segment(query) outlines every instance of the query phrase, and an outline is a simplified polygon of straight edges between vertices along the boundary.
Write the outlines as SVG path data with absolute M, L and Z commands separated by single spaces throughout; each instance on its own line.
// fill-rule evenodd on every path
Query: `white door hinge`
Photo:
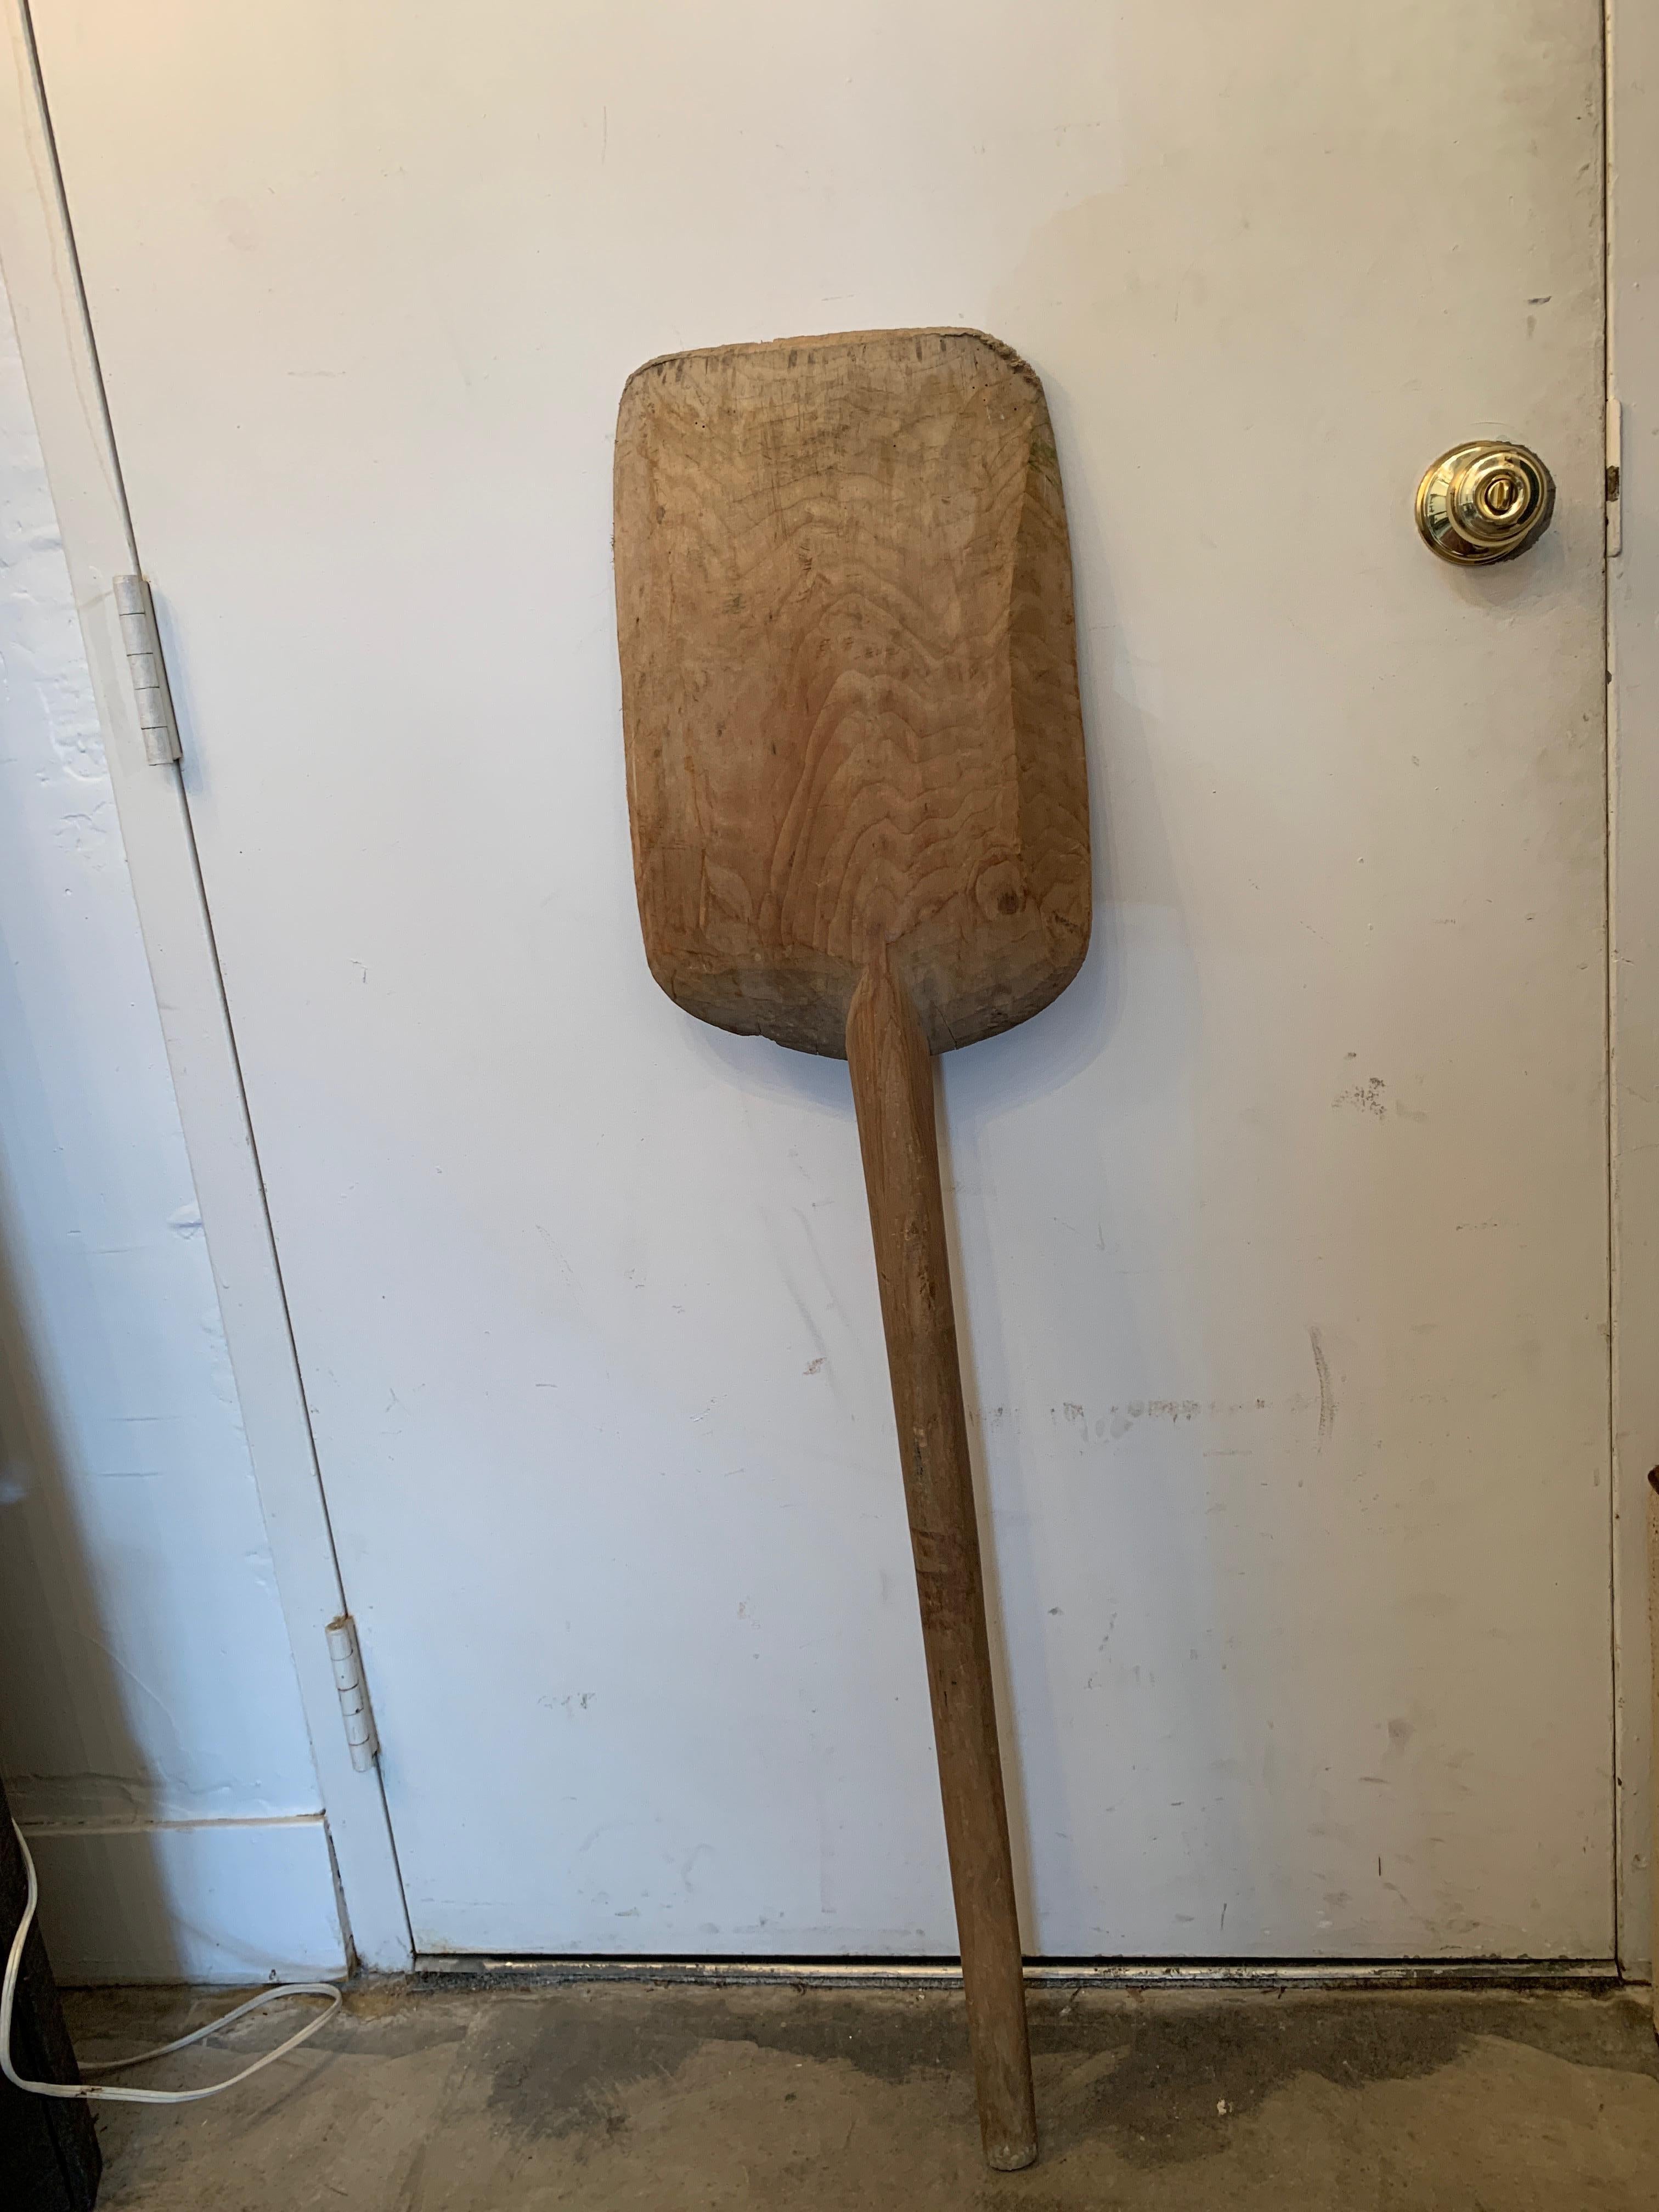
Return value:
M 343 1614 L 329 1624 L 325 1632 L 354 1770 L 362 1772 L 373 1767 L 379 1753 L 378 1739 L 368 1702 L 355 1624 L 349 1614 Z
M 153 766 L 179 762 L 182 753 L 157 629 L 150 587 L 143 575 L 125 575 L 114 578 L 114 594 L 137 708 L 146 759 Z
M 1606 550 L 1609 557 L 1619 556 L 1622 550 L 1622 461 L 1621 405 L 1616 392 L 1610 386 L 1607 393 L 1606 424 L 1605 489 L 1607 526 Z

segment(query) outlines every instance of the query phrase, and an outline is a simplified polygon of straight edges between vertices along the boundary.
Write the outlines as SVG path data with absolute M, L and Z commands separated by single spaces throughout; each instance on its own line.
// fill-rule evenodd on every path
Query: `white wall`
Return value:
M 0 296 L 0 1768 L 42 1871 L 44 1919 L 61 1974 L 157 1977 L 336 1966 L 343 1956 L 319 1790 L 224 1341 L 73 604 L 8 307 Z

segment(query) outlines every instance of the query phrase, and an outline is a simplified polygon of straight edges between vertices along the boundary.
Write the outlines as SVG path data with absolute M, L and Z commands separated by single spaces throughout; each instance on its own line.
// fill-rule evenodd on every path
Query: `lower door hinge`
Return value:
M 342 1614 L 328 1625 L 325 1633 L 354 1769 L 361 1772 L 371 1770 L 379 1754 L 378 1739 L 369 1705 L 355 1624 L 349 1614 Z
M 114 595 L 136 699 L 146 760 L 152 765 L 165 765 L 180 761 L 181 750 L 172 700 L 161 648 L 149 584 L 142 575 L 124 575 L 113 579 Z

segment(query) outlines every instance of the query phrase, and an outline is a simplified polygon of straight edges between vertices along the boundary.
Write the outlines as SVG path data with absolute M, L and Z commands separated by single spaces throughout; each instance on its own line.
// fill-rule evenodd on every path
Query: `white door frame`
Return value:
M 1647 1978 L 1654 1954 L 1649 1872 L 1653 1830 L 1645 1534 L 1649 1470 L 1659 1459 L 1659 19 L 1639 0 L 1609 0 L 1607 16 L 1608 356 L 1620 409 L 1620 552 L 1609 562 L 1609 978 L 1611 1081 L 1613 1597 L 1620 1965 L 1631 1978 Z
M 375 1971 L 407 1971 L 413 1948 L 380 1774 L 353 1770 L 324 1631 L 346 1608 L 191 832 L 185 771 L 146 763 L 112 592 L 113 577 L 142 570 L 131 532 L 34 64 L 26 0 L 11 0 L 0 43 L 0 252 L 88 658 L 133 888 L 306 1717 L 344 1906 L 350 1954 Z
M 112 577 L 138 568 L 33 57 L 26 0 L 10 0 L 0 68 L 0 251 L 89 661 L 118 813 L 313 1750 L 353 1946 L 365 1966 L 395 1972 L 413 1963 L 409 1927 L 379 1772 L 355 1772 L 344 1741 L 323 1629 L 345 1605 L 191 830 L 187 773 L 145 763 L 112 597 Z M 1609 892 L 1613 1380 L 1611 1522 L 1618 1844 L 1615 1885 L 1620 1963 L 1631 1978 L 1645 1977 L 1649 1958 L 1650 1713 L 1644 1549 L 1647 1471 L 1659 1450 L 1659 21 L 1633 0 L 1608 0 L 1609 343 L 1623 414 L 1622 552 L 1609 574 Z

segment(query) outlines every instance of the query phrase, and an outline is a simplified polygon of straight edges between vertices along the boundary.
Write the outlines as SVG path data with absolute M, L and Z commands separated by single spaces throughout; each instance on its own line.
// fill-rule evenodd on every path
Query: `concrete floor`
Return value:
M 1659 2201 L 1659 2055 L 1645 2006 L 1630 1996 L 1034 1991 L 1031 2009 L 1043 2158 L 1025 2174 L 993 2176 L 981 2165 L 958 1996 L 596 1985 L 522 1990 L 368 1985 L 317 2040 L 224 2099 L 179 2108 L 105 2107 L 103 2212 L 709 2212 L 728 2206 L 803 2212 L 898 2206 L 904 2212 L 1651 2212 Z M 228 2005 L 226 1996 L 70 1992 L 65 2004 L 82 2055 L 97 2058 L 177 2033 Z M 139 2078 L 190 2086 L 283 2033 L 268 2015 Z

